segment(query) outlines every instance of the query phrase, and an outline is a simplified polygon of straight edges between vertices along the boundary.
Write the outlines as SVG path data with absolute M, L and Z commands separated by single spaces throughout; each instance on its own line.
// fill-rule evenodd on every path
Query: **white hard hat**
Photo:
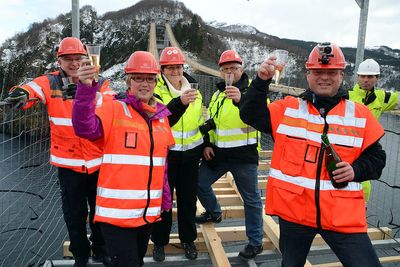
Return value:
M 380 73 L 380 67 L 378 63 L 375 60 L 371 59 L 367 59 L 360 63 L 357 73 L 359 75 L 379 75 Z

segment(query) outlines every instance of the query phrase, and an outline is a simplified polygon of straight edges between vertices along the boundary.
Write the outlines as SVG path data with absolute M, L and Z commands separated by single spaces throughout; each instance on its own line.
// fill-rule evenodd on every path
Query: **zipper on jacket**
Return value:
M 147 220 L 146 216 L 148 208 L 150 204 L 150 188 L 152 180 L 153 166 L 153 161 L 154 145 L 154 141 L 152 129 L 152 121 L 146 121 L 149 128 L 150 146 L 150 157 L 149 176 L 147 188 L 147 200 L 145 208 L 143 215 L 143 218 L 146 223 L 151 223 Z
M 325 151 L 324 145 L 323 147 L 321 143 L 321 148 L 320 153 L 318 158 L 318 162 L 316 175 L 315 194 L 316 215 L 316 223 L 318 228 L 322 230 L 321 219 L 320 196 L 320 179 L 322 168 L 323 159 Z M 323 133 L 327 134 L 329 127 L 329 126 L 326 120 L 326 116 L 325 109 L 321 108 L 319 112 L 324 120 L 324 126 Z
M 316 221 L 317 227 L 322 229 L 321 223 L 321 219 L 320 200 L 320 177 L 322 168 L 323 156 L 325 152 L 324 148 L 325 147 L 321 146 L 320 155 L 319 153 L 318 162 L 316 175 L 315 188 L 315 195 L 316 215 Z

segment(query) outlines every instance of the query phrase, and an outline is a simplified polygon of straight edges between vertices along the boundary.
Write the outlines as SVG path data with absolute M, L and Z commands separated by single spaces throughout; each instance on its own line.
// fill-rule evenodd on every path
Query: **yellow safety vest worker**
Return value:
M 394 109 L 398 103 L 399 93 L 397 92 L 390 92 L 380 89 L 374 89 L 370 91 L 364 90 L 356 83 L 352 90 L 349 90 L 349 99 L 355 102 L 360 103 L 366 105 L 376 118 L 377 120 L 381 116 L 382 112 L 388 111 Z M 369 181 L 362 182 L 366 202 L 370 200 L 371 189 L 371 182 Z
M 204 120 L 202 113 L 202 97 L 199 91 L 198 96 L 193 103 L 189 104 L 185 112 L 174 126 L 171 127 L 172 131 L 175 141 L 175 145 L 170 148 L 170 150 L 177 151 L 185 151 L 190 150 L 203 144 L 203 137 L 199 130 L 199 126 L 203 124 Z M 175 95 L 168 87 L 161 75 L 160 75 L 154 92 L 157 100 L 161 101 L 164 105 L 168 105 L 169 102 L 174 98 L 178 96 L 177 94 Z

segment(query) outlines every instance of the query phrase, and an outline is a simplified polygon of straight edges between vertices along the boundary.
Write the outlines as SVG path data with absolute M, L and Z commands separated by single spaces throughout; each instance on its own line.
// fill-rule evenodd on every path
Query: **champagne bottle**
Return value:
M 334 180 L 333 177 L 334 176 L 332 172 L 337 169 L 336 164 L 342 161 L 340 157 L 336 152 L 330 143 L 327 135 L 323 133 L 321 137 L 322 141 L 322 142 L 325 147 L 325 161 L 326 165 L 332 185 L 336 188 L 343 188 L 347 186 L 349 182 L 345 182 L 339 183 Z

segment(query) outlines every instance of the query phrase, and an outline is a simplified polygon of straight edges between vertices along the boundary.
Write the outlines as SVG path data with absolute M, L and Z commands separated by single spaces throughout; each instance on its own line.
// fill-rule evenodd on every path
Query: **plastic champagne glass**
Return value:
M 272 56 L 273 54 L 276 58 L 276 63 L 274 79 L 276 85 L 280 83 L 279 82 L 283 75 L 284 68 L 287 62 L 288 58 L 288 51 L 280 49 L 279 49 L 272 51 Z
M 99 77 L 100 65 L 100 52 L 101 48 L 100 45 L 87 45 L 87 49 L 89 58 L 91 62 L 91 66 L 92 65 L 96 67 L 95 81 L 97 82 Z

